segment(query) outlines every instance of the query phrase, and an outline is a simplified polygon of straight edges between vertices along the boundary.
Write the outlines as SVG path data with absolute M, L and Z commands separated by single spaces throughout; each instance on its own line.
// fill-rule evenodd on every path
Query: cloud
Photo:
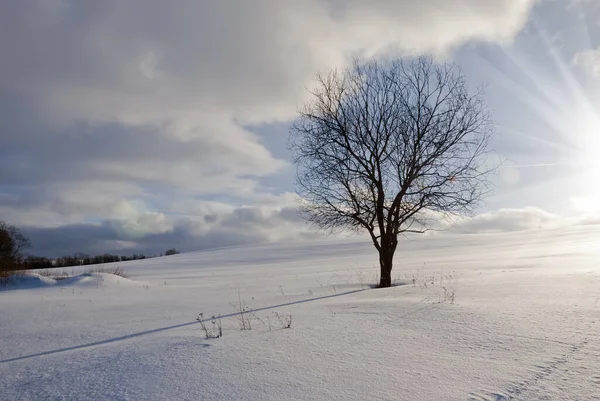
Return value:
M 225 110 L 255 121 L 279 117 L 288 118 L 306 82 L 318 69 L 341 63 L 350 52 L 361 51 L 371 55 L 391 48 L 418 52 L 444 50 L 470 40 L 506 41 L 511 39 L 524 24 L 534 0 L 446 0 L 408 1 L 376 0 L 332 1 L 318 0 L 296 1 L 261 0 L 249 3 L 228 0 L 216 2 L 210 0 L 172 4 L 156 0 L 81 2 L 50 0 L 27 0 L 2 6 L 2 38 L 0 44 L 10 62 L 4 63 L 4 85 L 41 96 L 42 103 L 51 100 L 54 116 L 70 119 L 85 116 L 85 120 L 140 122 L 180 113 Z M 20 37 L 18 47 L 11 37 Z
M 31 254 L 53 257 L 80 252 L 89 254 L 112 253 L 132 254 L 133 253 L 158 254 L 169 248 L 174 247 L 182 251 L 191 251 L 226 246 L 252 244 L 283 241 L 295 241 L 316 238 L 321 235 L 303 222 L 292 205 L 278 208 L 256 207 L 237 207 L 218 213 L 181 217 L 170 217 L 158 212 L 140 213 L 135 218 L 107 220 L 96 224 L 73 224 L 52 228 L 24 227 L 23 232 L 31 239 L 32 245 Z
M 248 206 L 232 207 L 232 205 L 206 202 L 196 209 L 196 214 L 172 216 L 159 212 L 140 212 L 134 208 L 123 206 L 122 218 L 116 218 L 95 223 L 77 223 L 56 227 L 23 227 L 24 233 L 31 238 L 32 245 L 31 254 L 54 257 L 79 252 L 90 254 L 114 253 L 128 255 L 135 253 L 158 254 L 173 246 L 181 251 L 193 251 L 225 246 L 246 245 L 285 241 L 297 241 L 323 238 L 324 234 L 302 220 L 294 203 L 282 201 L 280 206 Z M 534 207 L 517 209 L 502 209 L 495 212 L 481 214 L 470 218 L 454 219 L 452 228 L 448 231 L 434 231 L 433 235 L 460 234 L 507 233 L 520 231 L 559 228 L 576 225 L 587 225 L 600 224 L 600 215 L 588 213 L 565 218 Z M 365 234 L 364 241 L 371 241 Z
M 509 232 L 559 227 L 567 222 L 556 215 L 535 207 L 528 207 L 518 209 L 503 209 L 490 213 L 481 214 L 469 219 L 464 219 L 458 222 L 452 230 L 452 232 L 473 234 L 478 233 L 503 232 Z
M 8 93 L 16 94 L 42 117 L 61 126 L 72 122 L 140 124 L 171 122 L 178 138 L 204 138 L 218 129 L 219 135 L 236 137 L 242 133 L 231 133 L 233 120 L 255 124 L 292 118 L 298 103 L 306 94 L 304 88 L 316 71 L 343 65 L 351 53 L 373 55 L 392 49 L 414 53 L 444 51 L 470 40 L 509 41 L 525 23 L 534 0 L 434 0 L 420 1 L 364 0 L 344 1 L 308 0 L 303 2 L 270 0 L 243 2 L 227 0 L 168 3 L 158 0 L 79 2 L 52 0 L 29 0 L 3 4 L 0 9 L 0 44 L 4 60 L 0 84 Z
M 121 239 L 113 226 L 90 225 L 86 222 L 124 220 L 120 214 L 124 206 L 137 208 L 125 225 L 131 233 L 175 223 L 139 221 L 139 215 L 159 210 L 184 214 L 211 199 L 223 203 L 260 205 L 288 189 L 265 187 L 264 178 L 280 173 L 289 163 L 271 152 L 268 137 L 257 134 L 255 127 L 290 120 L 307 95 L 305 89 L 317 71 L 344 66 L 351 55 L 373 56 L 392 51 L 412 54 L 426 52 L 444 53 L 468 41 L 509 42 L 524 25 L 535 0 L 454 0 L 394 1 L 390 0 L 222 1 L 166 2 L 159 0 L 105 1 L 27 0 L 0 4 L 0 214 L 13 224 L 41 227 L 46 234 L 65 225 L 71 232 L 83 229 Z M 159 236 L 187 232 L 175 224 L 172 230 L 152 235 Z
M 581 68 L 588 74 L 593 77 L 600 77 L 600 48 L 595 49 L 587 50 L 576 53 L 573 58 L 572 63 L 576 66 Z

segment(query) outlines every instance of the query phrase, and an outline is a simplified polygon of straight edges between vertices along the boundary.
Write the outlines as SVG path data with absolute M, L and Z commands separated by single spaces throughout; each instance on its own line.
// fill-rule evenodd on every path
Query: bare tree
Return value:
M 354 63 L 353 67 L 341 73 L 336 71 L 318 77 L 311 101 L 302 109 L 291 129 L 290 148 L 294 153 L 297 166 L 299 194 L 304 199 L 300 210 L 308 220 L 323 229 L 332 231 L 340 229 L 367 230 L 378 253 L 381 272 L 379 287 L 391 287 L 391 272 L 399 235 L 403 233 L 421 233 L 432 228 L 432 220 L 443 215 L 471 212 L 485 192 L 489 171 L 486 161 L 487 146 L 494 129 L 480 91 L 470 95 L 461 69 L 454 64 L 436 64 L 432 59 L 423 57 L 412 61 Z
M 16 269 L 22 256 L 21 252 L 30 246 L 28 238 L 24 236 L 18 228 L 8 225 L 4 222 L 0 220 L 0 271 L 8 271 Z

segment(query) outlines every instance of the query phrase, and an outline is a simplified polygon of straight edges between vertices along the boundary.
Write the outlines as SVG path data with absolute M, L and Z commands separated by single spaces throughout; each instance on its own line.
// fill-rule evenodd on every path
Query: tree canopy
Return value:
M 323 229 L 331 230 L 342 229 L 367 230 L 380 256 L 381 287 L 391 286 L 392 261 L 398 242 L 398 235 L 407 232 L 423 232 L 431 228 L 432 217 L 451 213 L 468 213 L 477 205 L 486 191 L 489 169 L 486 159 L 489 141 L 495 131 L 480 90 L 470 95 L 461 69 L 453 64 L 437 64 L 430 58 L 422 57 L 414 60 L 356 62 L 349 69 L 318 76 L 311 99 L 300 112 L 291 129 L 290 145 L 298 170 L 297 183 L 303 202 L 301 212 L 311 222 Z

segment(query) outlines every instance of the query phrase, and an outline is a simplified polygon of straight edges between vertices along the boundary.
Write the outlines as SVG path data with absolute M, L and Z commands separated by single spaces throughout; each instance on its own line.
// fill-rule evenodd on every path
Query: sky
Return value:
M 600 1 L 590 0 L 288 0 L 218 1 L 206 0 L 167 2 L 160 0 L 12 0 L 0 2 L 0 219 L 21 228 L 32 240 L 31 254 L 53 256 L 71 253 L 160 253 L 172 246 L 183 251 L 262 242 L 302 240 L 320 235 L 296 214 L 295 169 L 286 146 L 289 126 L 308 97 L 307 89 L 317 73 L 347 66 L 353 58 L 429 56 L 461 65 L 471 88 L 485 87 L 485 99 L 493 113 L 498 133 L 491 146 L 498 157 L 506 160 L 495 179 L 495 189 L 477 215 L 458 222 L 455 232 L 510 231 L 551 226 L 600 223 Z

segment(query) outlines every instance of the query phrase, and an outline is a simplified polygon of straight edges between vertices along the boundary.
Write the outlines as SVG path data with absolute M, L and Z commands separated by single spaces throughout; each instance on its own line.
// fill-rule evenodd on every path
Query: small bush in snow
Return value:
M 426 273 L 426 264 L 423 268 L 419 267 L 413 274 L 407 276 L 414 287 L 418 287 L 422 289 L 426 289 L 430 288 L 436 290 L 433 300 L 437 301 L 439 303 L 445 303 L 447 302 L 452 304 L 455 302 L 456 294 L 456 278 L 451 274 L 446 274 L 442 272 L 433 274 Z M 427 300 L 432 300 L 429 296 Z
M 203 313 L 200 313 L 196 320 L 200 323 L 201 327 L 205 334 L 205 339 L 219 338 L 223 336 L 221 318 L 220 316 L 216 317 L 213 315 L 211 318 L 211 325 L 210 327 L 206 325 L 204 320 Z
M 234 316 L 238 321 L 239 326 L 241 331 L 248 330 L 252 330 L 251 317 L 252 315 L 255 316 L 252 311 L 252 309 L 248 306 L 246 304 L 241 298 L 240 292 L 238 290 L 238 304 L 230 304 L 235 307 L 238 313 Z
M 66 279 L 75 275 L 74 271 L 69 274 L 66 270 L 62 269 L 47 269 L 43 270 L 33 271 L 37 274 L 44 277 L 48 277 L 53 279 L 55 280 L 59 280 Z
M 123 278 L 127 278 L 129 277 L 126 273 L 125 269 L 121 267 L 116 266 L 114 267 L 96 267 L 90 268 L 85 271 L 89 274 L 94 273 L 102 273 L 111 274 L 119 276 Z
M 287 329 L 291 328 L 292 322 L 292 315 L 291 313 L 287 315 L 283 316 L 281 315 L 276 311 L 273 312 L 279 322 L 282 329 Z
M 439 303 L 450 302 L 448 303 L 453 304 L 455 300 L 456 288 L 456 281 L 453 275 L 448 275 L 440 274 L 439 283 L 440 287 L 439 296 Z

